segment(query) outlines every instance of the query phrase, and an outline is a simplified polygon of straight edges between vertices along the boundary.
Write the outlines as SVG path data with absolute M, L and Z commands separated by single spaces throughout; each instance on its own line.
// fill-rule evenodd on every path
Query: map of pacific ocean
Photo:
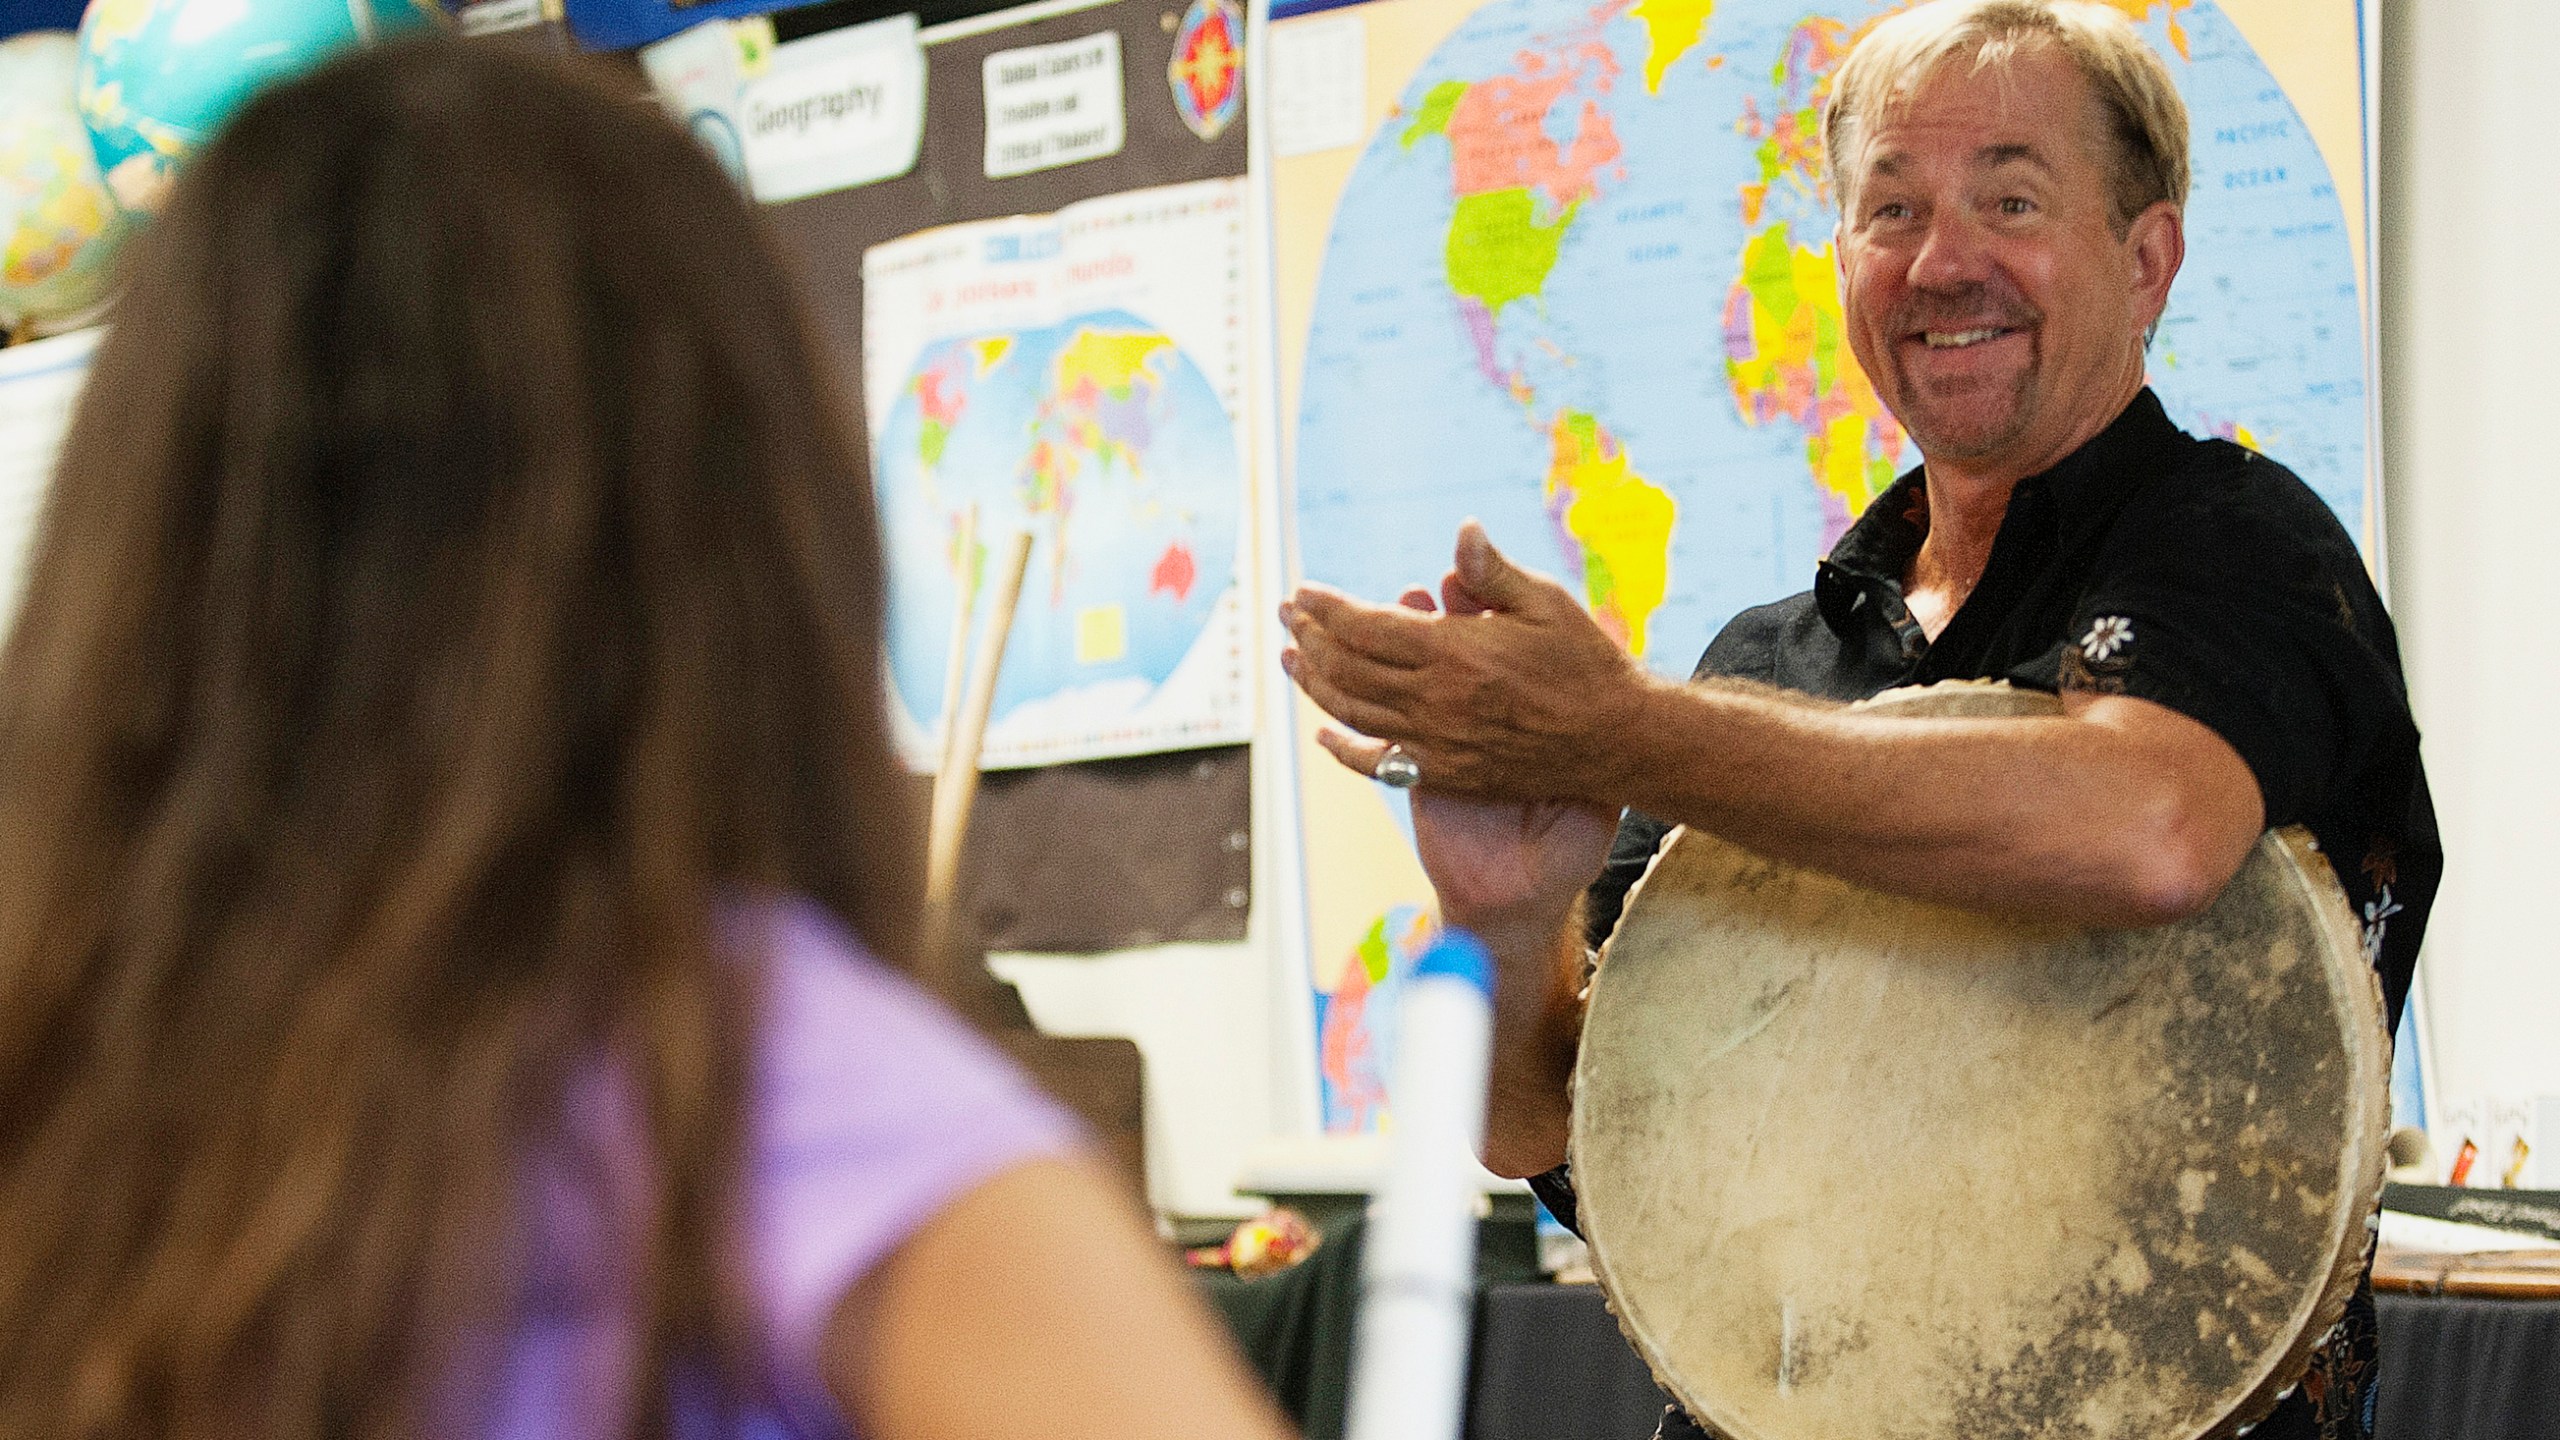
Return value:
M 1497 0 L 1474 11 L 1420 65 L 1363 147 L 1335 207 L 1309 322 L 1294 437 L 1296 554 L 1303 577 L 1377 600 L 1441 573 L 1460 522 L 1478 516 L 1505 552 L 1574 586 L 1603 626 L 1660 672 L 1685 676 L 1715 631 L 1739 610 L 1804 589 L 1831 542 L 1917 454 L 1854 361 L 1844 337 L 1819 119 L 1834 71 L 1863 30 L 1902 3 L 1834 4 L 1810 16 L 1802 0 Z M 2114 0 L 2165 58 L 2191 112 L 2194 182 L 2186 214 L 2189 254 L 2150 352 L 2150 381 L 2181 425 L 2263 449 L 2305 478 L 2356 536 L 2367 533 L 2367 404 L 2358 264 L 2336 187 L 2307 125 L 2246 40 L 2211 0 Z M 1354 1075 L 1324 1074 L 1328 1128 L 1362 1128 Z M 1330 934 L 1313 936 L 1319 977 L 1364 966 Z M 1355 1036 L 1327 1039 L 1327 1057 L 1365 1052 Z

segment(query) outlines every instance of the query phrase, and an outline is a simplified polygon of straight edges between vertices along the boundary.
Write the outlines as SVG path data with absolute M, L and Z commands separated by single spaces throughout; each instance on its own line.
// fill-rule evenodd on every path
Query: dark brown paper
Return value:
M 962 867 L 959 906 L 964 925 L 988 950 L 1081 953 L 1173 942 L 1230 942 L 1244 939 L 1251 884 L 1249 748 L 1227 747 L 988 774 L 983 778 Z

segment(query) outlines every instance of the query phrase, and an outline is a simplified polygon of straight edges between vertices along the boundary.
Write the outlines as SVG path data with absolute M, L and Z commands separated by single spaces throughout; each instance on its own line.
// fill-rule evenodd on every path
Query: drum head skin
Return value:
M 1675 833 L 1631 898 L 1594 979 L 1575 1080 L 1570 1159 L 1595 1266 L 1628 1338 L 1694 1417 L 1729 1440 L 2183 1440 L 2230 1434 L 2266 1413 L 2337 1318 L 2357 1276 L 2382 1177 L 2388 1059 L 2379 992 L 2342 890 L 2304 833 L 2269 833 L 2215 904 L 2193 920 L 2145 930 L 2082 930 L 2009 921 L 1878 893 L 1686 830 Z M 1869 707 L 1914 715 L 2059 713 L 2054 696 L 1980 684 L 1891 692 Z

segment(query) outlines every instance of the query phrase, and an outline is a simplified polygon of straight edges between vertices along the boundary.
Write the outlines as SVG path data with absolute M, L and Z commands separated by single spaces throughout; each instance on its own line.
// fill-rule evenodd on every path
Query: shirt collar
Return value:
M 1912 468 L 1876 497 L 1818 565 L 1814 588 L 1817 607 L 1831 630 L 1845 637 L 1851 634 L 1858 608 L 1870 602 L 1877 586 L 1897 597 L 1910 565 L 1927 533 L 1928 521 L 1924 466 Z
M 2145 386 L 2107 428 L 2045 472 L 2021 480 L 2011 494 L 2013 513 L 2025 496 L 2050 495 L 2061 539 L 2068 545 L 2119 512 L 2129 492 L 2129 479 L 2155 473 L 2169 452 L 2193 441 L 2170 420 L 2154 392 Z M 1814 590 L 1818 609 L 1835 633 L 1849 635 L 1862 600 L 1880 583 L 1897 595 L 1928 529 L 1924 465 L 1905 472 L 1866 509 L 1817 568 Z

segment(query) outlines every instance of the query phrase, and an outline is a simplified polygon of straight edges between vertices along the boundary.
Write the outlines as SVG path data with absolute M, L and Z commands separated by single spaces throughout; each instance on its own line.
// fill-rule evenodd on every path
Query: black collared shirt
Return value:
M 1697 676 L 1745 678 L 1843 702 L 1940 680 L 1997 679 L 2050 692 L 2089 690 L 2149 699 L 2203 722 L 2235 749 L 2258 781 L 2267 825 L 2310 828 L 2356 910 L 2396 1028 L 2443 861 L 2392 625 L 2351 539 L 2316 495 L 2285 467 L 2229 442 L 2196 440 L 2176 427 L 2147 388 L 2105 431 L 2048 472 L 2018 482 L 1980 581 L 1933 644 L 1904 604 L 1903 582 L 1928 526 L 1923 471 L 1914 469 L 1878 498 L 1818 567 L 1813 590 L 1739 614 L 1708 647 Z M 1669 826 L 1629 811 L 1604 874 L 1587 895 L 1588 939 L 1600 944 Z M 1569 1178 L 1539 1176 L 1539 1194 L 1571 1224 Z M 2346 1356 L 2322 1356 L 2324 1371 L 2352 1363 Z M 2355 1434 L 2323 1423 L 2309 1434 Z M 2301 1420 L 2298 1400 L 2281 1416 Z
M 1878 498 L 1818 567 L 1813 590 L 1739 614 L 1708 647 L 1697 676 L 1746 678 L 1838 701 L 1860 700 L 1895 686 L 1996 678 L 2043 691 L 2094 690 L 2148 699 L 2203 722 L 2236 750 L 2257 779 L 2269 827 L 2303 824 L 2313 832 L 2359 915 L 2395 1026 L 2442 867 L 2441 852 L 2392 624 L 2350 538 L 2319 498 L 2283 466 L 2230 442 L 2197 440 L 2175 427 L 2147 388 L 2108 429 L 2049 471 L 2019 482 L 1979 583 L 1933 644 L 1906 608 L 1901 582 L 1927 531 L 1924 472 L 1914 469 Z M 1590 943 L 1599 944 L 1669 826 L 1633 811 L 1624 819 L 1607 869 L 1586 897 Z

